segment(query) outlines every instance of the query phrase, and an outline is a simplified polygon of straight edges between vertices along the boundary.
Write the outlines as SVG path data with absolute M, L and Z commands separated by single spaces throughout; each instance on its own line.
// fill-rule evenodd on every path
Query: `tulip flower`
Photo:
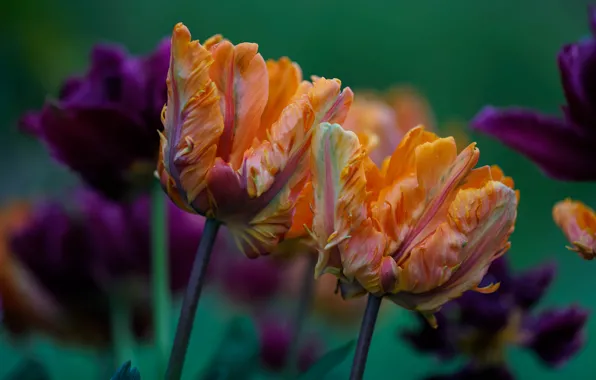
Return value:
M 479 157 L 478 150 L 473 143 L 458 154 L 454 138 L 441 138 L 419 127 L 408 132 L 387 163 L 381 170 L 367 157 L 355 134 L 344 130 L 338 125 L 324 123 L 314 132 L 311 161 L 314 193 L 314 216 L 311 234 L 320 252 L 315 274 L 332 273 L 340 279 L 344 296 L 352 297 L 370 294 L 357 349 L 352 375 L 355 379 L 362 375 L 369 343 L 382 296 L 406 308 L 420 312 L 435 326 L 433 315 L 445 303 L 469 290 L 487 293 L 495 291 L 499 284 L 478 287 L 492 261 L 504 254 L 510 246 L 509 237 L 513 230 L 516 216 L 518 194 L 510 186 L 513 182 L 498 169 L 486 166 L 474 169 Z
M 565 235 L 572 245 L 569 249 L 576 252 L 582 257 L 587 260 L 591 260 L 595 258 L 596 254 L 596 212 L 581 202 L 568 199 L 556 204 L 553 209 L 553 217 L 556 223 L 563 231 Z
M 211 243 L 221 223 L 226 225 L 237 245 L 246 256 L 254 258 L 272 252 L 285 237 L 293 222 L 296 202 L 309 176 L 309 151 L 312 135 L 312 127 L 322 122 L 343 122 L 352 101 L 352 92 L 348 89 L 341 91 L 340 81 L 314 77 L 314 82 L 302 81 L 300 69 L 286 58 L 267 63 L 258 52 L 258 45 L 251 43 L 234 44 L 220 36 L 211 37 L 203 45 L 191 39 L 190 31 L 183 25 L 177 24 L 172 35 L 170 66 L 167 77 L 168 97 L 161 117 L 164 127 L 158 164 L 158 175 L 165 191 L 177 205 L 188 212 L 200 214 L 208 218 L 202 243 L 199 247 L 192 278 L 185 299 L 168 371 L 166 379 L 179 379 L 205 271 L 211 252 Z
M 162 41 L 152 54 L 141 57 L 130 56 L 122 46 L 99 44 L 92 49 L 90 67 L 86 75 L 69 77 L 62 86 L 57 99 L 48 100 L 40 111 L 32 111 L 23 116 L 20 123 L 23 130 L 39 139 L 48 149 L 53 158 L 76 173 L 87 184 L 105 196 L 116 200 L 133 199 L 137 192 L 145 192 L 150 186 L 155 168 L 154 164 L 158 153 L 159 140 L 156 130 L 163 128 L 158 119 L 166 97 L 165 79 L 167 72 L 170 46 L 168 41 Z

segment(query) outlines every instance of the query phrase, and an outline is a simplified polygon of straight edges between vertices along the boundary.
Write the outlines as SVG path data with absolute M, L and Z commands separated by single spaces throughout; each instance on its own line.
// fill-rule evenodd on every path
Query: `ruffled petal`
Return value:
M 385 181 L 396 174 L 399 179 L 387 187 L 386 194 L 381 193 L 380 200 L 390 207 L 388 213 L 380 214 L 379 219 L 396 242 L 396 250 L 393 255 L 398 263 L 407 259 L 410 249 L 423 239 L 441 223 L 452 200 L 455 196 L 458 187 L 478 161 L 479 151 L 475 148 L 475 144 L 471 144 L 458 155 L 455 141 L 451 138 L 444 138 L 440 139 L 427 135 L 417 128 L 407 135 L 418 134 L 420 141 L 431 140 L 412 147 L 416 139 L 404 140 L 404 146 L 399 146 L 404 148 L 402 156 L 393 154 L 392 161 L 401 159 L 405 164 L 412 166 L 404 168 L 398 165 L 393 173 L 390 168 Z
M 321 123 L 326 122 L 332 124 L 342 124 L 345 120 L 353 100 L 354 94 L 350 88 L 346 88 L 341 92 L 341 82 L 337 79 L 331 79 L 313 77 L 313 85 L 308 92 L 308 97 L 315 113 L 315 126 Z
M 389 105 L 382 101 L 377 99 L 362 97 L 360 93 L 352 105 L 345 121 L 342 125 L 343 129 L 354 131 L 358 136 L 359 140 L 370 156 L 376 164 L 380 165 L 385 158 L 393 153 L 393 151 L 404 136 L 404 132 L 398 129 L 395 112 Z
M 266 63 L 269 79 L 268 101 L 261 117 L 261 125 L 259 133 L 256 137 L 259 141 L 266 139 L 267 133 L 276 120 L 278 120 L 283 110 L 292 100 L 297 91 L 302 79 L 302 72 L 298 64 L 286 57 L 276 60 L 268 60 Z
M 336 245 L 343 240 L 349 238 L 350 232 L 353 226 L 358 226 L 366 216 L 365 195 L 366 181 L 363 162 L 365 156 L 355 133 L 343 130 L 340 125 L 324 123 L 315 129 L 313 138 L 312 151 L 312 180 L 314 188 L 314 207 L 315 213 L 312 230 L 314 236 L 319 246 L 319 259 L 315 271 L 317 276 L 329 271 L 338 275 L 341 269 L 341 259 Z
M 592 164 L 596 159 L 596 137 L 582 136 L 569 123 L 555 118 L 542 115 L 528 110 L 518 109 L 498 110 L 492 107 L 486 107 L 475 117 L 472 123 L 473 128 L 493 136 L 509 147 L 518 151 L 533 161 L 544 170 L 546 174 L 556 179 L 584 181 L 596 179 L 596 166 Z
M 271 128 L 270 141 L 265 141 L 258 147 L 247 152 L 243 163 L 242 176 L 246 193 L 249 199 L 244 202 L 240 201 L 233 206 L 238 217 L 219 216 L 224 220 L 229 220 L 228 224 L 232 233 L 245 253 L 252 251 L 262 254 L 270 253 L 277 243 L 281 241 L 292 225 L 295 208 L 299 196 L 308 178 L 309 152 L 312 134 L 310 130 L 314 116 L 312 109 L 307 100 L 303 99 L 285 108 L 278 122 Z M 218 190 L 213 188 L 214 194 Z M 223 202 L 230 202 L 227 198 Z
M 467 189 L 459 191 L 455 199 L 449 207 L 447 224 L 441 227 L 448 229 L 450 233 L 465 237 L 463 241 L 451 238 L 442 240 L 450 249 L 456 249 L 453 242 L 460 242 L 457 260 L 460 264 L 452 268 L 449 278 L 439 286 L 424 292 L 399 292 L 390 298 L 394 301 L 411 309 L 433 313 L 449 300 L 458 297 L 467 290 L 480 290 L 488 292 L 495 291 L 498 286 L 489 286 L 483 290 L 477 288 L 486 273 L 491 262 L 506 252 L 509 247 L 508 239 L 513 230 L 516 215 L 517 201 L 514 191 L 500 182 L 490 181 L 483 187 L 479 189 Z M 442 269 L 437 267 L 435 277 L 444 280 Z M 412 252 L 408 261 L 403 264 L 405 269 L 411 260 L 418 260 Z M 436 264 L 442 265 L 442 261 L 437 259 Z M 432 252 L 445 252 L 436 249 Z
M 264 60 L 258 52 L 258 45 L 253 43 L 242 43 L 235 46 L 225 40 L 220 42 L 212 48 L 213 62 L 209 70 L 209 74 L 215 84 L 220 95 L 220 106 L 224 121 L 224 128 L 218 144 L 217 156 L 230 163 L 235 170 L 239 169 L 244 153 L 252 144 L 254 138 L 260 133 L 261 117 L 267 103 L 269 86 L 267 68 Z
M 587 260 L 592 260 L 596 255 L 596 213 L 592 209 L 580 202 L 567 199 L 556 204 L 553 209 L 553 217 L 555 222 L 563 231 L 568 240 L 572 245 L 569 249 L 576 252 L 582 257 Z
M 212 54 L 196 41 L 191 41 L 190 31 L 183 24 L 177 24 L 172 36 L 170 68 L 168 74 L 168 102 L 162 117 L 164 132 L 161 142 L 161 156 L 164 162 L 160 169 L 167 171 L 167 176 L 160 172 L 162 184 L 175 202 L 181 198 L 186 204 L 192 204 L 195 199 L 207 186 L 206 177 L 215 160 L 218 140 L 224 129 L 223 119 L 219 109 L 219 99 L 215 85 L 209 77 L 209 68 L 213 62 Z M 171 195 L 178 192 L 185 192 L 181 195 Z M 201 213 L 206 210 L 196 210 Z

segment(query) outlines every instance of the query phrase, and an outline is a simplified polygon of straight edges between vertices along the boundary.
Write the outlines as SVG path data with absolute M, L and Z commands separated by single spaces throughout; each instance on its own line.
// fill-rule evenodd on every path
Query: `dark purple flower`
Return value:
M 422 316 L 416 316 L 420 321 L 418 329 L 412 330 L 401 331 L 399 336 L 407 341 L 418 351 L 426 353 L 433 353 L 442 359 L 447 359 L 455 356 L 458 352 L 458 347 L 454 346 L 454 340 L 450 335 L 450 331 L 444 311 L 436 315 L 438 324 L 440 328 L 436 329 L 430 326 Z
M 425 380 L 512 380 L 515 378 L 506 367 L 500 366 L 495 366 L 480 368 L 476 368 L 468 366 L 453 374 L 441 375 L 436 375 L 425 378 Z
M 146 337 L 151 323 L 150 248 L 149 197 L 142 197 L 131 203 L 118 203 L 107 200 L 94 193 L 80 192 L 74 199 L 73 204 L 69 207 L 57 202 L 43 204 L 33 210 L 27 223 L 6 237 L 5 243 L 8 254 L 4 258 L 11 268 L 0 279 L 0 296 L 15 301 L 5 307 L 4 322 L 13 333 L 41 330 L 59 339 L 73 343 L 104 345 L 110 342 L 109 315 L 110 297 L 116 292 L 133 307 L 135 332 L 141 337 Z M 172 292 L 182 290 L 186 285 L 203 225 L 202 218 L 184 212 L 174 205 L 168 204 L 170 280 Z
M 468 359 L 468 366 L 455 374 L 431 377 L 433 379 L 512 379 L 511 375 L 504 366 L 505 352 L 508 346 L 517 345 L 532 348 L 547 365 L 560 365 L 572 357 L 583 344 L 582 334 L 587 316 L 586 312 L 577 308 L 557 310 L 535 317 L 531 313 L 533 308 L 543 296 L 554 277 L 556 267 L 552 264 L 543 265 L 517 274 L 511 272 L 504 257 L 495 261 L 479 286 L 497 282 L 501 283 L 500 289 L 491 294 L 482 294 L 469 292 L 447 304 L 436 316 L 439 322 L 437 330 L 430 328 L 424 320 L 420 320 L 420 328 L 401 332 L 401 336 L 417 350 L 421 352 L 431 353 L 444 360 L 460 355 Z
M 536 305 L 539 300 L 541 299 L 552 282 L 556 274 L 556 265 L 553 263 L 547 263 L 523 272 L 517 275 L 513 278 L 512 285 L 515 290 L 514 295 L 516 304 L 523 309 L 529 309 Z
M 530 336 L 526 343 L 527 347 L 531 348 L 544 362 L 553 367 L 557 367 L 565 363 L 571 356 L 575 354 L 583 347 L 585 339 L 584 329 L 588 316 L 586 311 L 576 307 L 571 307 L 561 310 L 553 310 L 545 311 L 537 317 L 529 320 L 527 326 Z
M 27 113 L 21 120 L 21 127 L 41 140 L 47 147 L 54 158 L 77 173 L 85 182 L 110 198 L 119 199 L 129 196 L 137 186 L 144 186 L 151 181 L 156 164 L 159 140 L 157 131 L 162 129 L 160 114 L 166 99 L 166 77 L 169 64 L 169 41 L 163 41 L 153 53 L 145 57 L 131 57 L 122 47 L 109 45 L 97 45 L 91 53 L 91 66 L 85 76 L 69 78 L 65 81 L 56 100 L 48 100 L 41 110 Z
M 232 300 L 253 306 L 257 306 L 258 303 L 270 300 L 274 296 L 279 292 L 281 283 L 283 276 L 283 265 L 279 262 L 269 257 L 262 258 L 258 260 L 248 259 L 238 251 L 235 259 L 231 257 L 229 262 L 222 265 L 221 272 L 219 276 L 225 294 Z
M 596 39 L 592 38 L 564 46 L 559 53 L 558 62 L 563 87 L 567 103 L 563 108 L 563 118 L 545 115 L 533 110 L 518 108 L 499 110 L 493 107 L 485 107 L 472 121 L 473 128 L 497 138 L 503 143 L 525 155 L 543 169 L 547 175 L 557 179 L 583 181 L 596 180 L 596 166 L 592 164 L 596 159 Z M 596 36 L 596 8 L 590 8 L 590 23 L 593 35 Z
M 273 371 L 279 371 L 284 369 L 287 363 L 292 336 L 292 332 L 291 325 L 285 321 L 275 318 L 267 318 L 262 320 L 260 324 L 261 356 L 261 362 L 267 368 Z M 321 342 L 313 337 L 307 337 L 303 339 L 298 355 L 298 368 L 300 372 L 304 372 L 321 357 L 322 350 L 322 346 Z

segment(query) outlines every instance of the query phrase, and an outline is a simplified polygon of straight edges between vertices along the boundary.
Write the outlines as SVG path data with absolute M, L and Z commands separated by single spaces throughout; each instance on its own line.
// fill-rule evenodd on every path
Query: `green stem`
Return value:
M 315 284 L 314 275 L 314 270 L 318 258 L 316 254 L 309 252 L 307 265 L 305 266 L 301 281 L 301 287 L 300 296 L 295 317 L 292 328 L 292 334 L 290 346 L 288 353 L 288 359 L 286 367 L 286 378 L 290 379 L 296 376 L 298 369 L 299 353 L 301 333 L 306 320 L 307 320 L 312 304 Z
M 116 293 L 111 296 L 111 304 L 110 306 L 111 318 L 112 338 L 114 357 L 116 361 L 115 368 L 119 368 L 121 364 L 129 360 L 136 364 L 134 356 L 135 339 L 133 335 L 131 327 L 132 317 L 132 311 L 129 305 L 123 297 Z
M 157 350 L 156 362 L 158 373 L 163 373 L 169 352 L 170 338 L 170 329 L 169 329 L 172 305 L 171 296 L 169 286 L 168 238 L 167 203 L 166 197 L 159 183 L 156 183 L 153 187 L 151 195 L 151 228 L 153 299 L 153 309 L 154 337 Z
M 173 345 L 165 377 L 166 380 L 179 380 L 181 377 L 186 354 L 193 326 L 205 276 L 210 259 L 212 250 L 220 224 L 216 219 L 207 219 L 196 255 L 184 298 Z
M 371 343 L 376 322 L 382 299 L 382 297 L 379 297 L 369 294 L 367 304 L 362 322 L 355 353 L 350 378 L 350 380 L 362 380 L 364 373 L 368 355 L 369 348 Z

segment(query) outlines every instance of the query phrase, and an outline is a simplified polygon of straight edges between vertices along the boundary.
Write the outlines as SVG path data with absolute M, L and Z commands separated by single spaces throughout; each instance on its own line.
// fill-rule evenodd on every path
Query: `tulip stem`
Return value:
M 287 374 L 287 378 L 294 378 L 298 368 L 299 352 L 301 332 L 310 311 L 312 305 L 315 281 L 314 278 L 314 269 L 318 258 L 316 254 L 309 252 L 307 265 L 305 266 L 302 278 L 300 296 L 294 321 L 293 321 L 291 341 L 288 353 L 288 358 L 286 370 Z
M 180 380 L 187 350 L 199 300 L 207 269 L 210 259 L 212 250 L 220 224 L 217 220 L 208 218 L 206 221 L 201 239 L 194 262 L 191 274 L 184 297 L 173 346 L 170 356 L 165 378 L 167 380 Z
M 353 362 L 350 378 L 350 380 L 361 380 L 363 377 L 367 360 L 368 353 L 374 330 L 376 322 L 382 299 L 382 297 L 378 297 L 369 293 L 367 304 L 361 326 Z
M 118 292 L 114 292 L 110 298 L 111 325 L 112 331 L 113 352 L 115 363 L 115 368 L 119 368 L 124 362 L 129 361 L 135 362 L 134 354 L 135 340 L 132 329 L 132 312 L 130 303 Z
M 151 228 L 153 299 L 153 316 L 155 336 L 155 343 L 157 350 L 156 364 L 158 373 L 163 373 L 168 357 L 170 341 L 170 326 L 172 306 L 171 296 L 169 286 L 170 281 L 169 274 L 167 203 L 166 197 L 158 181 L 152 188 L 151 199 Z

